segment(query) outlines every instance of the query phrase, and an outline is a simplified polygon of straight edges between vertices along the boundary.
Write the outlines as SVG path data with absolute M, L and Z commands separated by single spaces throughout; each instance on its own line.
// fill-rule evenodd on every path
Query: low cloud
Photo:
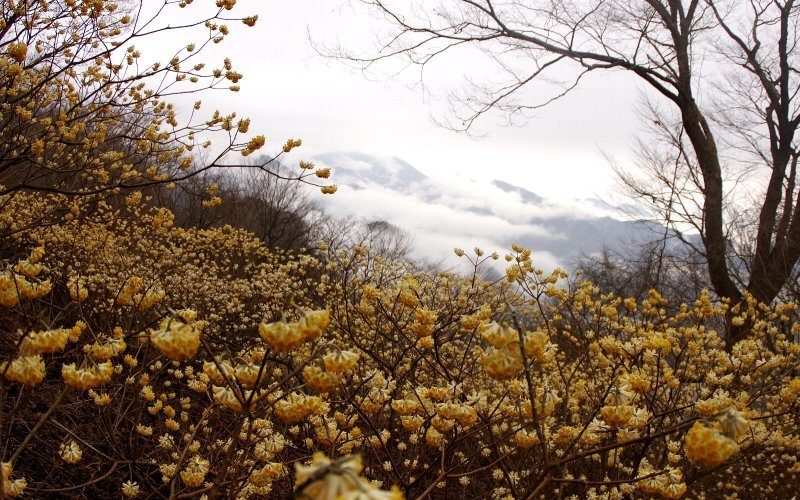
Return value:
M 522 243 L 533 248 L 535 265 L 547 270 L 557 267 L 566 267 L 578 252 L 589 253 L 597 249 L 587 247 L 590 243 L 596 246 L 597 235 L 576 242 L 575 228 L 592 232 L 592 221 L 608 214 L 601 208 L 580 200 L 555 203 L 541 198 L 534 193 L 509 184 L 480 181 L 457 175 L 439 176 L 426 176 L 404 161 L 393 157 L 376 157 L 354 152 L 338 152 L 317 155 L 315 163 L 333 168 L 332 180 L 340 185 L 334 196 L 313 195 L 325 211 L 336 216 L 356 216 L 366 221 L 385 221 L 410 233 L 414 239 L 414 257 L 457 267 L 464 263 L 452 253 L 455 246 L 469 251 L 476 246 L 488 253 L 497 251 L 501 256 L 508 252 L 512 243 Z M 602 219 L 605 224 L 625 224 L 612 219 Z M 501 271 L 505 263 L 501 260 L 496 267 Z

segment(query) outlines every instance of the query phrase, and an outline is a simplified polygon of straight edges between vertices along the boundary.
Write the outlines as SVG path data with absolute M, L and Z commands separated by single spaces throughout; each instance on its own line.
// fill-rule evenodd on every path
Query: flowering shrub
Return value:
M 89 496 L 115 490 L 130 498 L 152 490 L 168 495 L 305 496 L 312 498 L 488 497 L 609 496 L 637 495 L 677 498 L 685 494 L 715 496 L 721 492 L 784 491 L 782 483 L 799 470 L 797 304 L 716 304 L 705 295 L 667 315 L 667 301 L 654 290 L 644 302 L 604 295 L 588 282 L 565 286 L 561 270 L 548 276 L 532 266 L 530 252 L 517 246 L 509 256 L 507 278 L 492 284 L 477 279 L 480 264 L 498 256 L 474 257 L 475 276 L 424 273 L 408 263 L 386 262 L 363 247 L 332 251 L 322 244 L 313 257 L 268 249 L 247 233 L 230 227 L 199 230 L 171 226 L 170 213 L 144 202 L 101 205 L 75 219 L 29 230 L 11 241 L 5 271 L 10 282 L 41 290 L 33 295 L 16 285 L 17 300 L 3 305 L 2 378 L 5 495 L 81 492 Z M 728 352 L 718 332 L 731 322 L 752 324 L 750 336 Z M 33 203 L 44 195 L 17 195 L 15 203 Z
M 139 190 L 162 184 L 169 187 L 213 168 L 242 166 L 235 158 L 253 154 L 266 146 L 265 135 L 252 135 L 249 118 L 216 110 L 205 111 L 201 98 L 189 105 L 189 112 L 179 110 L 172 99 L 213 91 L 238 92 L 243 77 L 229 57 L 212 63 L 202 58 L 208 47 L 222 43 L 237 26 L 253 27 L 258 16 L 238 16 L 233 10 L 237 0 L 222 0 L 215 2 L 169 1 L 162 2 L 93 0 L 85 1 L 58 0 L 33 2 L 11 1 L 0 4 L 0 71 L 3 120 L 0 132 L 0 196 L 22 191 L 65 194 L 70 200 L 64 203 L 43 203 L 27 209 L 35 213 L 34 224 L 52 223 L 72 214 L 77 205 L 88 209 L 99 199 L 124 190 L 140 196 Z M 330 172 L 304 162 L 298 172 L 287 177 L 335 193 L 334 184 L 319 184 Z M 288 139 L 272 157 L 251 166 L 274 174 L 274 160 L 302 145 L 300 139 Z M 218 205 L 221 200 L 212 189 L 202 195 L 204 209 Z M 146 54 L 140 47 L 158 36 L 159 54 Z M 15 224 L 6 235 L 25 228 L 24 224 Z M 16 300 L 0 293 L 0 303 Z M 169 47 L 173 36 L 178 45 Z

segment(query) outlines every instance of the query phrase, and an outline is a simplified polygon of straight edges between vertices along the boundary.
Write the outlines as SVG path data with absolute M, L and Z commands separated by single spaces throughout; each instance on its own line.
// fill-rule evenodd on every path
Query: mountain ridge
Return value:
M 625 212 L 619 211 L 616 218 L 614 207 L 596 198 L 585 200 L 550 200 L 523 187 L 498 179 L 487 181 L 469 179 L 459 176 L 438 177 L 426 175 L 409 163 L 396 156 L 381 157 L 358 152 L 327 152 L 313 157 L 314 162 L 332 169 L 332 178 L 341 190 L 332 198 L 320 198 L 322 205 L 337 213 L 362 216 L 367 220 L 380 220 L 404 229 L 414 235 L 419 247 L 417 255 L 428 258 L 441 256 L 443 252 L 450 253 L 453 246 L 481 245 L 490 251 L 506 251 L 513 242 L 530 248 L 544 258 L 545 265 L 569 267 L 578 256 L 599 253 L 605 246 L 615 251 L 624 251 L 634 245 L 653 240 L 663 234 L 664 227 L 654 221 L 625 219 Z

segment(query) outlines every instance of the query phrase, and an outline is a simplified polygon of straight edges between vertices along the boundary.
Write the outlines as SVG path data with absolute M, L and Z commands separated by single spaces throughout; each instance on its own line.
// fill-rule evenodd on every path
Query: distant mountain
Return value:
M 397 157 L 378 157 L 356 152 L 337 152 L 318 155 L 313 159 L 316 163 L 333 168 L 332 180 L 341 188 L 333 197 L 319 197 L 322 206 L 337 214 L 354 214 L 368 220 L 380 220 L 406 230 L 414 235 L 419 256 L 435 260 L 452 255 L 453 246 L 468 248 L 477 245 L 488 251 L 507 251 L 513 242 L 534 249 L 536 263 L 544 267 L 559 265 L 568 267 L 578 255 L 598 253 L 605 246 L 618 251 L 663 236 L 664 227 L 654 222 L 645 220 L 632 220 L 630 216 L 644 216 L 643 212 L 632 206 L 617 208 L 599 199 L 577 200 L 549 200 L 523 187 L 500 180 L 485 182 L 452 175 L 445 178 L 427 176 L 408 163 Z
M 544 240 L 535 236 L 524 237 L 518 241 L 524 246 L 545 251 L 557 256 L 564 256 L 571 260 L 580 255 L 599 253 L 605 246 L 615 251 L 625 251 L 637 245 L 655 240 L 663 235 L 663 226 L 650 221 L 624 221 L 604 216 L 595 218 L 572 218 L 568 217 L 536 221 L 540 224 L 551 229 L 553 233 L 562 237 Z
M 523 202 L 538 205 L 544 202 L 544 199 L 540 196 L 523 188 L 516 186 L 500 180 L 495 180 L 491 183 L 506 192 L 518 194 L 521 198 Z
M 313 159 L 319 163 L 334 167 L 336 175 L 336 182 L 341 185 L 348 185 L 357 189 L 367 187 L 373 183 L 393 190 L 405 191 L 413 184 L 424 181 L 426 176 L 406 162 L 396 157 L 382 158 L 355 152 L 335 152 L 318 155 Z
M 614 205 L 604 200 L 597 198 L 591 198 L 584 200 L 589 204 L 593 205 L 601 210 L 618 214 L 624 214 L 630 217 L 643 218 L 647 217 L 646 211 L 640 206 L 629 203 L 623 203 Z

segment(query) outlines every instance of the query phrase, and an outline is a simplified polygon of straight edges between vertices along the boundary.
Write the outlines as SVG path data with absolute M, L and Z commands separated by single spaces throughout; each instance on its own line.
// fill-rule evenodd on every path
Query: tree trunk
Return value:
M 726 258 L 727 240 L 724 233 L 723 214 L 723 201 L 724 194 L 720 163 L 715 142 L 706 122 L 693 99 L 690 96 L 681 108 L 684 129 L 692 144 L 703 178 L 703 232 L 701 236 L 706 250 L 706 257 L 710 279 L 717 296 L 729 298 L 733 304 L 741 301 L 743 295 L 731 278 Z

